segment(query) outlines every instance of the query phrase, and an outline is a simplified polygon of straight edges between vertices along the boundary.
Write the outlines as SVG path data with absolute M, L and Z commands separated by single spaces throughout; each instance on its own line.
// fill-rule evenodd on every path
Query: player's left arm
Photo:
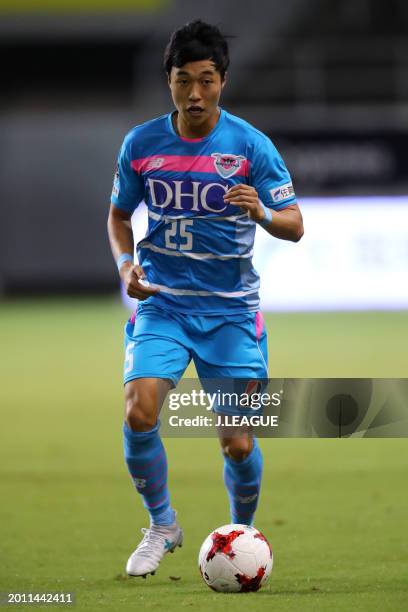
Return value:
M 263 205 L 259 198 L 257 190 L 253 186 L 243 183 L 232 186 L 227 192 L 224 197 L 224 201 L 229 204 L 238 206 L 243 210 L 247 212 L 249 217 L 264 227 L 268 233 L 277 238 L 298 242 L 302 237 L 304 232 L 302 215 L 298 205 L 293 203 L 280 210 L 271 210 Z

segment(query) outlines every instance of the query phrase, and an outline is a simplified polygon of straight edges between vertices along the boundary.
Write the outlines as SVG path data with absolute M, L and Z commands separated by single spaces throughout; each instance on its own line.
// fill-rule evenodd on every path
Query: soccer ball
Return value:
M 263 534 L 254 527 L 240 524 L 229 524 L 220 527 L 214 531 L 206 538 L 201 547 L 198 559 L 201 576 L 206 584 L 215 591 L 224 592 L 241 592 L 256 591 L 266 582 L 271 572 L 273 564 L 273 556 L 271 547 Z

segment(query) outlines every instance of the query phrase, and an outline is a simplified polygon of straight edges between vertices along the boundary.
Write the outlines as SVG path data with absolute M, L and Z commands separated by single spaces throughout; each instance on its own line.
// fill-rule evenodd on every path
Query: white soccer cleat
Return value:
M 161 561 L 165 554 L 169 552 L 173 553 L 176 547 L 181 547 L 183 540 L 183 531 L 176 522 L 170 526 L 152 525 L 149 529 L 143 527 L 141 530 L 144 535 L 143 539 L 136 549 L 129 558 L 126 567 L 126 571 L 129 576 L 141 576 L 145 578 L 147 574 L 154 574 Z

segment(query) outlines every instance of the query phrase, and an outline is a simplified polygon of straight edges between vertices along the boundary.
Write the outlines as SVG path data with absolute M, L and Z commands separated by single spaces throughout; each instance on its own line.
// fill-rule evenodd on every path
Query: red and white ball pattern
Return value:
M 267 581 L 273 567 L 273 554 L 269 543 L 260 531 L 251 526 L 238 524 L 228 524 L 216 529 L 206 538 L 201 547 L 198 560 L 200 572 L 205 583 L 215 591 L 230 592 L 245 592 L 258 590 Z

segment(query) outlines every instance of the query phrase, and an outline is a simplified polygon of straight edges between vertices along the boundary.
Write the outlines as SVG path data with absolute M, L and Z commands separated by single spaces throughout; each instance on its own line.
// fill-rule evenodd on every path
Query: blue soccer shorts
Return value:
M 124 384 L 136 378 L 153 377 L 168 379 L 175 387 L 192 359 L 199 377 L 206 391 L 218 381 L 223 381 L 224 390 L 238 384 L 243 392 L 258 380 L 263 388 L 268 379 L 267 352 L 267 336 L 261 312 L 250 312 L 237 315 L 191 315 L 165 310 L 154 305 L 140 303 L 136 311 L 125 325 L 125 347 Z M 219 409 L 219 412 L 229 413 L 231 411 Z

